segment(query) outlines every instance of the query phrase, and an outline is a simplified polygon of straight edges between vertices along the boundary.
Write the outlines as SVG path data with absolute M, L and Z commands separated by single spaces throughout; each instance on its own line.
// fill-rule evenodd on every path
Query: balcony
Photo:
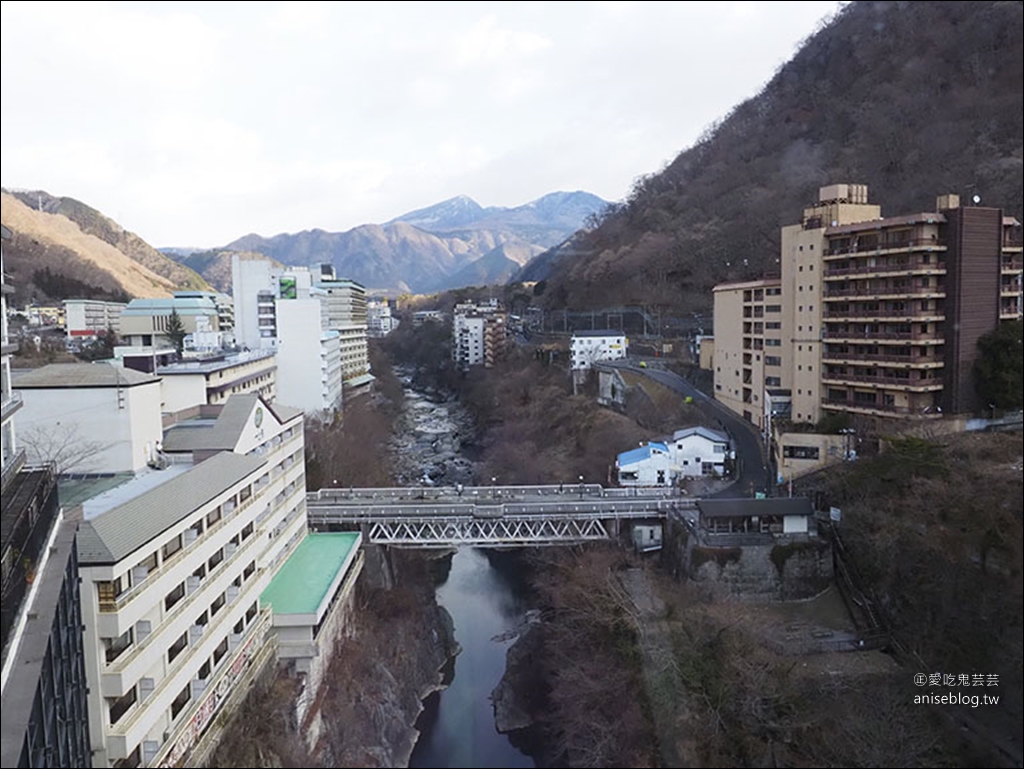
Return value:
M 944 366 L 943 357 L 931 355 L 914 356 L 879 353 L 859 353 L 826 351 L 822 356 L 823 362 L 837 363 L 850 362 L 875 362 L 899 364 L 905 367 L 912 367 L 920 365 L 934 368 Z
M 926 238 L 892 242 L 854 243 L 844 246 L 836 246 L 826 249 L 824 258 L 853 254 L 872 254 L 895 251 L 920 250 L 930 251 L 935 250 L 946 250 L 946 242 L 942 240 Z
M 830 284 L 825 284 L 824 300 L 828 301 L 834 299 L 848 297 L 878 297 L 925 296 L 929 298 L 945 298 L 945 286 L 909 286 L 899 287 L 893 286 L 883 287 L 857 286 L 840 289 L 832 288 Z
M 104 614 L 116 614 L 125 610 L 135 598 L 147 592 L 147 589 L 155 584 L 157 580 L 168 572 L 170 567 L 176 566 L 184 553 L 196 542 L 209 542 L 211 535 L 221 530 L 228 521 L 237 518 L 238 514 L 250 506 L 258 496 L 254 494 L 232 510 L 222 509 L 222 516 L 211 525 L 207 526 L 202 536 L 197 537 L 186 543 L 183 536 L 183 546 L 167 557 L 154 569 L 148 571 L 145 578 L 136 582 L 118 595 L 112 600 L 100 602 L 100 612 Z M 107 636 L 121 635 L 114 632 L 114 625 L 104 625 L 101 629 Z M 188 593 L 185 600 L 179 601 L 173 607 L 176 614 L 182 604 L 188 605 Z M 120 619 L 114 622 L 120 628 Z
M 840 311 L 829 306 L 823 316 L 826 319 L 846 319 L 850 318 L 865 319 L 904 319 L 908 321 L 915 320 L 924 320 L 937 321 L 945 319 L 944 310 L 903 310 L 885 309 L 871 310 L 858 308 L 844 311 Z
M 921 332 L 917 331 L 903 332 L 879 332 L 848 330 L 838 330 L 826 329 L 823 333 L 823 339 L 848 340 L 854 343 L 869 341 L 905 341 L 940 344 L 944 342 L 943 334 L 936 332 Z
M 822 407 L 829 410 L 837 410 L 867 413 L 875 413 L 885 416 L 917 416 L 930 419 L 941 418 L 942 412 L 935 408 L 916 409 L 908 407 L 880 403 L 857 401 L 850 399 L 843 400 L 837 399 L 824 399 L 821 403 Z
M 11 391 L 8 398 L 4 400 L 0 409 L 0 422 L 7 422 L 13 415 L 17 411 L 23 406 L 23 400 L 21 392 L 17 391 Z
M 829 267 L 823 275 L 826 280 L 834 277 L 854 275 L 885 274 L 908 274 L 913 273 L 936 274 L 946 274 L 945 265 L 941 262 L 926 262 L 919 260 L 887 264 L 861 265 L 850 267 Z
M 943 384 L 941 379 L 904 378 L 891 376 L 856 374 L 839 374 L 827 373 L 822 375 L 822 383 L 837 384 L 852 383 L 889 388 L 895 388 L 903 390 L 925 391 L 942 390 Z
M 269 634 L 272 614 L 269 608 L 261 611 L 239 637 L 232 633 L 229 639 L 229 652 L 216 666 L 201 693 L 191 698 L 191 702 L 179 713 L 169 734 L 150 765 L 155 766 L 165 765 L 172 766 L 181 764 L 188 753 L 197 747 L 207 727 L 222 710 L 236 707 L 238 698 L 247 691 L 250 679 L 267 665 L 276 653 L 276 637 Z M 226 664 L 226 660 L 241 661 Z

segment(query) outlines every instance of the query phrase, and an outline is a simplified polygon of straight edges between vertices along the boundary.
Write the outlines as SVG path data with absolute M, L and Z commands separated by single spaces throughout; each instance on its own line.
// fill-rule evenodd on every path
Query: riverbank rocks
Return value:
M 391 446 L 396 479 L 399 484 L 434 486 L 439 485 L 471 484 L 473 480 L 473 463 L 462 455 L 463 441 L 471 438 L 473 434 L 472 420 L 456 399 L 446 399 L 435 393 L 423 393 L 406 387 L 403 412 L 397 423 Z
M 542 672 L 538 663 L 542 645 L 542 629 L 539 610 L 532 610 L 527 613 L 523 623 L 514 631 L 519 637 L 507 650 L 506 669 L 499 683 L 491 693 L 496 729 L 503 734 L 527 728 L 534 724 L 534 715 L 542 704 L 539 699 L 543 690 Z

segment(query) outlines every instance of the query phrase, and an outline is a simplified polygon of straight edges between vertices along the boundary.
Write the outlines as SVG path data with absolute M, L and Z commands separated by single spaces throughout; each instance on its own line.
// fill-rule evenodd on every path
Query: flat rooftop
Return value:
M 279 570 L 261 596 L 261 605 L 272 606 L 276 624 L 281 615 L 306 615 L 317 622 L 322 618 L 338 585 L 343 579 L 358 551 L 361 535 L 355 532 L 309 533 Z
M 187 360 L 158 367 L 158 375 L 193 374 L 202 374 L 211 373 L 274 357 L 277 351 L 272 350 L 253 350 L 247 352 L 235 353 L 214 358 Z

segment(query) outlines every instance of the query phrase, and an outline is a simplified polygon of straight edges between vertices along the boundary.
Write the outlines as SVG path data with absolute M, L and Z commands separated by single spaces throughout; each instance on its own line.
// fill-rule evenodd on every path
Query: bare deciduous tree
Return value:
M 34 461 L 53 464 L 55 473 L 59 475 L 75 469 L 87 470 L 94 456 L 110 447 L 112 443 L 88 439 L 83 436 L 77 422 L 57 422 L 53 424 L 37 424 L 19 431 L 19 440 L 26 447 L 27 453 Z

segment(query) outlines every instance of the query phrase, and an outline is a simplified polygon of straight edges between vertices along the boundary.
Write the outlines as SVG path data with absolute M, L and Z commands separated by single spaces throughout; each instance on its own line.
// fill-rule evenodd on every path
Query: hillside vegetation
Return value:
M 677 310 L 708 310 L 712 285 L 723 280 L 751 278 L 776 268 L 780 227 L 798 221 L 803 208 L 815 200 L 819 186 L 843 181 L 868 184 L 870 201 L 880 204 L 885 215 L 934 210 L 936 194 L 980 195 L 983 202 L 1020 218 L 1024 202 L 1024 7 L 1020 2 L 854 2 L 847 5 L 786 63 L 759 94 L 741 104 L 662 170 L 637 180 L 626 204 L 606 217 L 599 227 L 534 260 L 519 277 L 523 280 L 550 279 L 543 303 L 580 309 L 635 303 L 658 304 Z
M 29 207 L 41 206 L 45 213 L 65 216 L 78 225 L 81 230 L 88 235 L 92 235 L 113 246 L 119 251 L 140 264 L 172 282 L 177 287 L 183 289 L 208 290 L 210 286 L 200 275 L 166 256 L 134 233 L 124 229 L 116 222 L 82 202 L 68 197 L 57 197 L 41 191 L 12 193 Z
M 2 202 L 2 223 L 12 231 L 12 240 L 4 245 L 4 264 L 15 290 L 13 305 L 31 301 L 58 301 L 65 298 L 87 296 L 91 298 L 113 297 L 167 297 L 179 286 L 173 280 L 157 273 L 96 235 L 82 230 L 81 226 L 63 213 L 50 213 L 33 209 L 11 194 L 4 192 L 0 194 Z M 54 281 L 53 276 L 63 276 L 72 282 Z

